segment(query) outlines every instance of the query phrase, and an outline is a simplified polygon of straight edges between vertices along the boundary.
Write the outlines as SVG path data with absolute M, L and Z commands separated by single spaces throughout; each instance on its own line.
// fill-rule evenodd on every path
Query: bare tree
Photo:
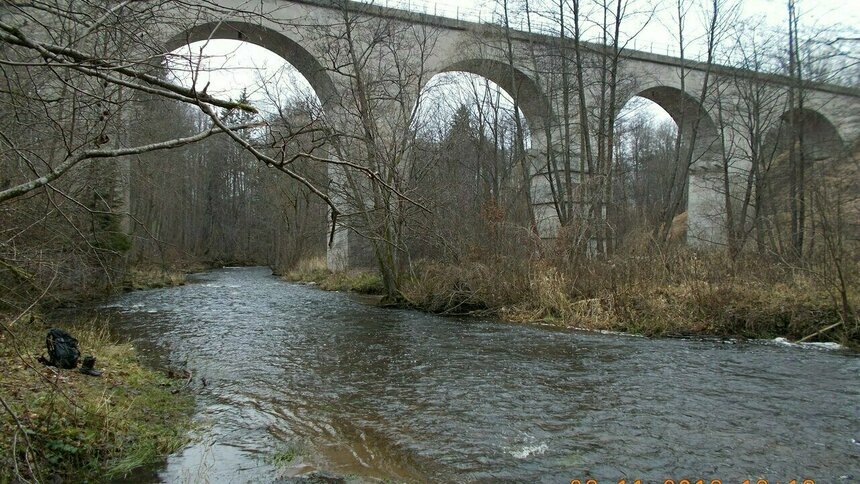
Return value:
M 410 165 L 420 161 L 411 157 L 416 141 L 415 124 L 422 88 L 428 74 L 426 64 L 435 43 L 435 32 L 428 26 L 406 24 L 389 19 L 360 14 L 342 3 L 340 24 L 325 28 L 319 40 L 326 47 L 325 66 L 343 80 L 342 93 L 328 126 L 334 151 L 340 160 L 355 160 L 376 183 L 368 183 L 351 172 L 344 173 L 343 177 L 333 178 L 333 187 L 348 204 L 351 210 L 348 225 L 369 242 L 373 257 L 380 270 L 387 297 L 398 298 L 401 279 L 409 257 L 405 234 L 410 217 L 415 210 L 423 210 L 423 206 L 408 197 L 414 186 L 408 175 L 417 171 Z

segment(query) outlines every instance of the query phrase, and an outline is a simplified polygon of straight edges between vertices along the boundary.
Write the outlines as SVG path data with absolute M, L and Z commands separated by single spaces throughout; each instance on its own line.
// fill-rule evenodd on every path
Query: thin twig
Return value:
M 17 416 L 4 399 L 0 395 L 0 403 L 14 420 L 18 428 L 24 436 L 27 443 L 28 448 L 25 452 L 25 460 L 27 463 L 31 473 L 35 477 L 36 473 L 34 471 L 33 466 L 35 466 L 35 460 L 31 463 L 26 456 L 28 451 L 30 451 L 33 447 L 28 434 L 21 423 Z M 16 469 L 17 467 L 17 459 L 13 456 L 16 463 Z

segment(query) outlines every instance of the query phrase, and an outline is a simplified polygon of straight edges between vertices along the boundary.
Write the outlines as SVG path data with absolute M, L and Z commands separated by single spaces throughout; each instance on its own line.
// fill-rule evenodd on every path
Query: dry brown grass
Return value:
M 522 294 L 528 291 L 528 277 L 521 264 L 505 264 L 498 260 L 494 262 L 464 261 L 457 264 L 448 264 L 426 261 L 416 264 L 414 275 L 402 288 L 402 294 L 409 305 L 432 312 L 447 314 L 463 314 L 489 310 L 498 310 L 518 300 Z
M 126 276 L 126 287 L 137 290 L 142 289 L 168 287 L 186 284 L 186 272 L 172 269 L 165 269 L 161 267 L 153 266 L 147 266 L 145 267 L 134 267 L 129 270 Z
M 318 284 L 321 289 L 332 291 L 350 291 L 365 294 L 383 294 L 384 290 L 381 277 L 377 272 L 364 270 L 351 270 L 342 272 L 332 273 L 328 270 L 325 257 L 314 257 L 300 260 L 292 270 L 288 271 L 284 278 L 289 281 Z
M 608 259 L 572 258 L 557 254 L 521 260 L 497 259 L 498 265 L 485 262 L 461 262 L 457 264 L 423 263 L 404 290 L 404 296 L 415 307 L 438 313 L 492 313 L 510 321 L 537 321 L 587 329 L 620 331 L 651 335 L 708 335 L 770 338 L 781 336 L 798 339 L 841 320 L 832 287 L 827 284 L 823 268 L 794 266 L 778 260 L 766 260 L 752 253 L 731 263 L 721 251 L 699 253 L 680 247 L 660 251 L 643 244 L 625 250 Z M 860 337 L 857 322 L 849 322 L 837 330 L 822 335 L 822 339 L 856 344 Z M 851 295 L 856 308 L 859 282 L 855 280 Z
M 294 282 L 319 282 L 327 277 L 329 274 L 325 257 L 313 257 L 299 260 L 296 265 L 285 274 L 284 278 Z

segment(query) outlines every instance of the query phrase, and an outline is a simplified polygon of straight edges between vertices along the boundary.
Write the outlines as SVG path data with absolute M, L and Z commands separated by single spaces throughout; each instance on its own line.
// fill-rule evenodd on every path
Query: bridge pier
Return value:
M 688 245 L 698 248 L 708 248 L 725 243 L 726 236 L 725 225 L 725 204 L 722 175 L 716 168 L 693 168 L 688 178 L 687 219 L 687 229 L 686 240 Z
M 330 242 L 327 251 L 327 267 L 329 271 L 338 272 L 359 268 L 364 269 L 373 267 L 374 263 L 371 245 L 367 239 L 363 237 L 353 228 L 344 224 L 339 222 L 334 229 L 334 235 Z
M 543 132 L 532 132 L 531 148 L 527 152 L 530 161 L 529 166 L 531 171 L 530 176 L 530 183 L 531 203 L 535 218 L 537 233 L 543 239 L 550 239 L 555 237 L 560 227 L 560 221 L 554 204 L 553 195 L 546 163 L 547 152 L 550 148 L 547 143 L 546 137 Z
M 366 224 L 362 219 L 365 210 L 370 208 L 368 197 L 370 189 L 368 180 L 357 177 L 355 172 L 349 171 L 344 167 L 336 164 L 328 164 L 329 181 L 328 195 L 339 213 L 335 222 L 334 233 L 328 232 L 327 266 L 330 271 L 337 272 L 359 268 L 369 268 L 374 266 L 374 256 L 371 242 L 359 232 Z M 336 149 L 330 149 L 330 157 L 337 159 Z M 329 222 L 332 222 L 332 212 L 329 208 Z

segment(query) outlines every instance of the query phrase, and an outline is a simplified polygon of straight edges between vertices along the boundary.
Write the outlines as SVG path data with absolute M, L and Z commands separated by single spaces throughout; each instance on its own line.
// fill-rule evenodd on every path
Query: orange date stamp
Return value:
M 661 484 L 723 484 L 723 482 L 735 484 L 815 484 L 814 479 L 797 479 L 779 480 L 757 479 L 745 479 L 737 481 L 724 481 L 720 479 L 664 479 Z M 647 482 L 661 482 L 660 480 L 654 481 L 645 481 L 641 479 L 619 479 L 608 481 L 612 484 L 647 484 Z M 593 479 L 571 479 L 569 484 L 600 484 L 599 480 Z

